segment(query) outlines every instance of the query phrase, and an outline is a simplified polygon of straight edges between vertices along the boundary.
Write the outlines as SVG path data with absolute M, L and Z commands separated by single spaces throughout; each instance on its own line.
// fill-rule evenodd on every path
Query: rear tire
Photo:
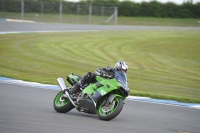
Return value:
M 99 119 L 107 121 L 111 120 L 117 116 L 121 111 L 123 107 L 123 101 L 120 97 L 116 97 L 112 100 L 114 101 L 109 105 L 108 106 L 104 106 L 100 105 L 97 110 L 97 114 L 99 118 Z
M 54 101 L 53 106 L 54 104 L 54 108 L 57 112 L 61 113 L 65 113 L 68 112 L 74 108 L 73 104 L 71 103 L 69 99 L 64 99 L 60 98 L 62 97 L 64 93 L 61 91 L 60 91 L 55 98 Z

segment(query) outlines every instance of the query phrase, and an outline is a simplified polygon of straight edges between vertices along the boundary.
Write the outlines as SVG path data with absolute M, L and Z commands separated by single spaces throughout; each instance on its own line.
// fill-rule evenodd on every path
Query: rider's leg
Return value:
M 74 94 L 80 90 L 81 86 L 77 83 L 73 86 L 74 87 L 70 89 L 69 92 L 70 94 Z
M 96 76 L 94 73 L 88 72 L 80 81 L 73 86 L 74 87 L 70 89 L 70 94 L 74 94 L 79 91 L 80 91 L 80 88 L 84 88 L 84 85 L 89 84 L 97 81 L 96 80 L 95 78 Z

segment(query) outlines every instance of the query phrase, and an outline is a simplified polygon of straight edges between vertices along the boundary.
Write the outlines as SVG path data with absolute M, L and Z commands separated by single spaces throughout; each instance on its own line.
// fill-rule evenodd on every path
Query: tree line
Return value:
M 146 2 L 136 3 L 132 1 L 126 0 L 127 1 L 109 0 L 85 0 L 87 1 L 82 1 L 74 3 L 74 2 L 63 1 L 64 8 L 63 9 L 63 13 L 72 13 L 72 11 L 76 10 L 78 4 L 79 5 L 84 5 L 86 6 L 91 4 L 97 6 L 105 6 L 112 7 L 117 6 L 118 8 L 118 15 L 121 16 L 131 16 L 129 17 L 139 16 L 144 17 L 142 16 L 149 17 L 178 18 L 200 18 L 200 3 L 193 4 L 189 2 L 186 2 L 180 5 L 178 5 L 172 2 L 164 3 L 163 3 L 156 1 Z M 41 3 L 45 3 L 45 13 L 58 13 L 59 5 L 60 0 L 24 0 L 25 2 L 25 6 L 26 12 L 40 12 L 41 10 Z M 0 0 L 0 11 L 15 12 L 20 12 L 21 10 L 21 0 Z M 86 14 L 88 13 L 87 9 L 81 9 L 82 14 Z

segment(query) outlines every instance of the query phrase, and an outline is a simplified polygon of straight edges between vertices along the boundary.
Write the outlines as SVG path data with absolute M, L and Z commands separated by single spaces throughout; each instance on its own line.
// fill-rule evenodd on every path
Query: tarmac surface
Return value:
M 125 100 L 125 103 L 121 113 L 114 119 L 110 121 L 103 121 L 98 119 L 97 115 L 92 115 L 76 111 L 75 109 L 67 113 L 58 113 L 54 110 L 53 105 L 53 101 L 55 97 L 59 91 L 53 90 L 30 87 L 17 85 L 13 85 L 4 83 L 0 83 L 0 132 L 3 133 L 71 133 L 69 132 L 78 133 L 93 133 L 91 132 L 100 133 L 104 132 L 115 133 L 126 133 L 130 132 L 135 133 L 199 133 L 200 129 L 200 110 L 191 108 L 182 107 L 156 104 L 154 103 L 148 103 L 136 101 Z
M 178 27 L 160 26 L 135 26 L 117 25 L 94 25 L 68 24 L 64 24 L 56 23 L 58 24 L 48 23 L 40 23 L 36 22 L 32 23 L 22 22 L 14 22 L 0 21 L 0 32 L 29 32 L 48 31 L 61 31 L 65 32 L 80 31 L 87 31 L 106 30 L 200 30 L 200 27 Z

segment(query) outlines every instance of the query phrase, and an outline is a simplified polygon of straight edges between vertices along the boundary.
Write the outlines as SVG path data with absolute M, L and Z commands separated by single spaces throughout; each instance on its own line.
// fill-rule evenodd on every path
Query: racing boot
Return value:
M 72 87 L 69 91 L 70 95 L 72 95 L 80 91 L 80 86 L 77 82 L 74 86 L 75 87 Z
M 72 88 L 68 90 L 69 93 L 71 98 L 75 100 L 77 97 L 79 93 L 84 87 L 83 86 L 82 87 L 83 83 L 81 79 L 79 82 L 75 84 Z

